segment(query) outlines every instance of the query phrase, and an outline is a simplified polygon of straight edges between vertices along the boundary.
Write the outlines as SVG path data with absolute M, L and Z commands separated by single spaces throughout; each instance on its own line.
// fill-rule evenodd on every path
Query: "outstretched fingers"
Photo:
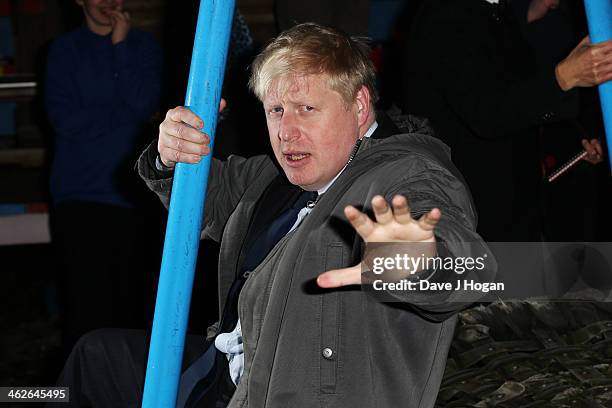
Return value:
M 418 221 L 419 226 L 426 231 L 433 231 L 441 218 L 441 211 L 437 208 L 435 208 L 430 211 L 422 216 Z
M 371 202 L 375 218 L 378 223 L 383 225 L 391 223 L 393 220 L 393 213 L 385 198 L 381 195 L 377 195 L 372 198 Z
M 364 213 L 360 211 L 356 208 L 349 205 L 344 210 L 346 216 L 350 223 L 360 236 L 365 239 L 368 236 L 373 232 L 375 227 L 375 223 Z
M 393 213 L 397 222 L 401 224 L 408 224 L 413 221 L 413 219 L 410 213 L 410 208 L 407 201 L 406 197 L 401 195 L 397 195 L 392 198 Z

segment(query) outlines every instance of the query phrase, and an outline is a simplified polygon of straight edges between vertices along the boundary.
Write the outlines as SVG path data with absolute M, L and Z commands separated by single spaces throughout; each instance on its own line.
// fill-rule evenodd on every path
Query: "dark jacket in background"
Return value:
M 473 195 L 479 216 L 478 231 L 488 241 L 535 240 L 540 238 L 538 217 L 539 191 L 542 176 L 539 157 L 538 125 L 573 117 L 577 112 L 578 99 L 575 92 L 562 92 L 557 83 L 553 65 L 538 64 L 532 50 L 521 35 L 521 16 L 527 16 L 526 1 L 515 1 L 512 5 L 491 4 L 484 0 L 431 0 L 424 3 L 417 16 L 408 41 L 404 64 L 403 104 L 407 112 L 430 118 L 438 136 L 451 147 L 452 159 L 464 176 Z

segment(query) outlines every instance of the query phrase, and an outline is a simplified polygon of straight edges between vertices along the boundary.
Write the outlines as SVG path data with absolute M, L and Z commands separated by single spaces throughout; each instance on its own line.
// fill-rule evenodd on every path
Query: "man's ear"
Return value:
M 358 123 L 359 126 L 363 126 L 367 121 L 370 115 L 371 106 L 370 99 L 370 93 L 368 89 L 364 84 L 361 88 L 357 93 L 355 102 L 357 107 Z

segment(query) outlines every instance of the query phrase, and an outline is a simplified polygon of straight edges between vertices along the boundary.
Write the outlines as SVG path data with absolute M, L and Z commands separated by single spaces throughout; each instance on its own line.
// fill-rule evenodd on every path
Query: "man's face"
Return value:
M 291 183 L 310 191 L 320 189 L 332 180 L 346 164 L 359 134 L 358 115 L 359 103 L 356 99 L 348 108 L 340 94 L 328 88 L 325 75 L 310 75 L 289 80 L 284 95 L 279 95 L 274 85 L 263 100 L 270 140 L 275 156 Z
M 110 26 L 112 24 L 109 13 L 112 10 L 122 10 L 123 6 L 124 0 L 77 0 L 77 4 L 82 7 L 88 22 L 101 26 Z

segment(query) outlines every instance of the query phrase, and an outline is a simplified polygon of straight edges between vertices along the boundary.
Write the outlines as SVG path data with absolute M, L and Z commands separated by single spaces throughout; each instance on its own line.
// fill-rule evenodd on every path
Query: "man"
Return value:
M 49 50 L 46 79 L 45 102 L 49 118 L 55 132 L 54 155 L 51 167 L 50 187 L 53 204 L 52 221 L 52 238 L 60 263 L 58 267 L 62 282 L 64 351 L 69 352 L 77 339 L 89 330 L 108 326 L 144 327 L 147 323 L 145 302 L 148 292 L 143 289 L 145 277 L 140 251 L 146 240 L 132 191 L 137 178 L 130 179 L 129 165 L 138 149 L 142 128 L 158 107 L 161 83 L 161 51 L 152 35 L 132 28 L 129 14 L 123 10 L 123 0 L 76 0 L 85 18 L 85 25 L 56 39 Z
M 487 252 L 474 232 L 474 216 L 471 200 L 443 144 L 433 138 L 417 134 L 393 135 L 378 127 L 374 111 L 376 92 L 368 48 L 363 42 L 317 24 L 301 24 L 281 34 L 255 59 L 250 85 L 257 96 L 262 99 L 275 161 L 265 155 L 248 159 L 232 156 L 225 163 L 213 160 L 207 195 L 204 235 L 222 242 L 219 273 L 220 322 L 208 330 L 208 350 L 222 352 L 215 371 L 219 384 L 216 397 L 202 396 L 212 406 L 229 393 L 229 407 L 309 407 L 321 405 L 333 407 L 362 407 L 434 406 L 455 324 L 456 303 L 451 303 L 449 291 L 432 293 L 387 292 L 386 304 L 369 297 L 361 289 L 360 242 L 410 242 L 418 247 L 418 256 L 434 256 L 438 253 L 465 254 L 466 243 L 473 242 L 480 255 Z M 170 110 L 160 127 L 159 141 L 142 154 L 138 169 L 148 184 L 166 204 L 170 193 L 172 169 L 177 162 L 195 163 L 210 151 L 201 119 L 183 106 Z M 108 368 L 107 350 L 111 335 L 98 332 L 81 341 L 66 369 L 65 379 L 85 362 L 99 361 L 98 373 L 109 373 L 117 384 L 123 375 Z M 195 369 L 192 336 L 186 349 L 188 367 L 181 380 L 179 406 L 201 403 L 199 383 L 189 388 Z M 456 275 L 420 268 L 413 278 L 426 278 L 433 282 L 456 281 Z M 146 352 L 126 352 L 130 347 L 116 347 L 123 365 L 133 366 Z M 101 392 L 86 382 L 76 393 L 91 401 Z M 298 210 L 281 234 L 276 229 L 290 210 Z M 376 222 L 364 214 L 372 209 Z
M 541 66 L 525 39 L 521 29 L 528 24 L 533 24 L 558 6 L 559 0 L 467 0 L 458 2 L 451 0 L 431 0 L 423 3 L 409 37 L 405 56 L 403 97 L 405 111 L 430 118 L 438 136 L 451 147 L 453 161 L 464 175 L 475 200 L 479 216 L 478 231 L 487 241 L 537 241 L 541 239 L 540 216 L 538 212 L 541 177 L 538 126 L 576 117 L 578 108 L 577 88 L 597 85 L 612 78 L 612 41 L 594 45 L 586 37 L 564 60 Z M 602 152 L 598 142 L 585 140 L 582 145 L 588 152 L 590 161 L 600 160 Z

